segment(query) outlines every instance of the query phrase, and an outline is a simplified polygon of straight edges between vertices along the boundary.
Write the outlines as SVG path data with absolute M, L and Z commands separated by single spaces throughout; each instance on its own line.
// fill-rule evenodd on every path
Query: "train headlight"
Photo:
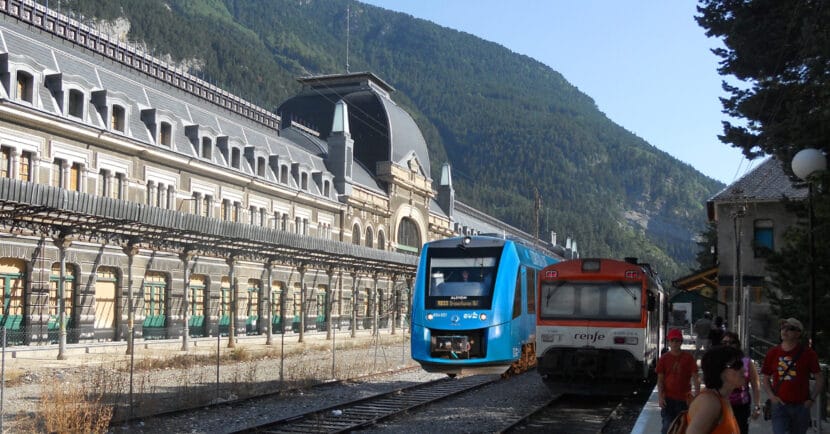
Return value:
M 434 317 L 432 313 L 429 313 L 426 315 L 426 319 L 431 321 L 433 318 Z
M 487 314 L 485 313 L 483 313 L 479 316 L 482 321 L 488 320 L 487 319 Z
M 625 345 L 637 345 L 638 343 L 638 339 L 637 337 L 615 336 L 614 339 L 614 344 Z

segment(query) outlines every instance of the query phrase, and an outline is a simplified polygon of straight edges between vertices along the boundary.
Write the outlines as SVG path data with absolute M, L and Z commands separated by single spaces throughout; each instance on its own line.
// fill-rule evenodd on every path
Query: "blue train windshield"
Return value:
M 641 317 L 641 303 L 642 289 L 639 282 L 605 281 L 601 282 L 567 281 L 560 281 L 550 284 L 543 284 L 541 288 L 541 301 L 540 316 L 544 319 L 568 319 L 614 321 L 639 321 Z
M 429 249 L 428 254 L 428 279 L 425 294 L 425 307 L 430 308 L 450 308 L 473 309 L 489 308 L 491 303 L 498 262 L 498 255 L 502 249 Z

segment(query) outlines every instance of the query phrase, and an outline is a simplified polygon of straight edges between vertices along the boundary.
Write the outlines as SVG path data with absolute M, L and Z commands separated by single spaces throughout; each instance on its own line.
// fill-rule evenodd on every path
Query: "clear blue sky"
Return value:
M 718 59 L 709 49 L 721 44 L 719 40 L 707 38 L 694 19 L 697 3 L 693 0 L 646 0 L 630 1 L 608 0 L 363 0 L 363 2 L 404 13 L 478 36 L 539 60 L 562 74 L 569 82 L 594 99 L 599 109 L 616 123 L 710 177 L 728 184 L 742 176 L 760 160 L 748 162 L 738 150 L 720 142 L 716 136 L 722 132 L 721 122 L 726 119 L 718 98 L 725 95 L 721 88 L 722 77 L 717 73 Z

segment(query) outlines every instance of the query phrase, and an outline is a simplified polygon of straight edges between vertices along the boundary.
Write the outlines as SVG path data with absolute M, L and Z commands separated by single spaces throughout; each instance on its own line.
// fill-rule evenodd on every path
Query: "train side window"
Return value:
M 648 293 L 647 302 L 647 310 L 650 311 L 654 311 L 656 307 L 656 299 L 654 294 L 649 291 Z
M 521 298 L 522 293 L 521 289 L 522 283 L 522 271 L 525 267 L 521 267 L 518 271 L 517 274 L 514 297 L 513 310 L 512 318 L 518 318 L 521 314 L 522 301 Z
M 535 314 L 536 310 L 535 301 L 536 295 L 536 285 L 537 271 L 534 269 L 527 269 L 526 272 L 527 301 L 527 312 L 530 314 Z

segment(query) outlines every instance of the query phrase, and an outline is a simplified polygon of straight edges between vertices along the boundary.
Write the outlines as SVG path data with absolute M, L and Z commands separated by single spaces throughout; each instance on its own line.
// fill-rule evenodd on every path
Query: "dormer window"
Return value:
M 288 184 L 288 166 L 284 165 L 280 166 L 280 182 L 284 184 Z
M 212 149 L 213 145 L 211 140 L 207 137 L 203 137 L 201 144 L 201 157 L 207 159 L 212 159 Z
M 306 190 L 308 190 L 308 174 L 306 173 L 302 173 L 301 176 L 301 189 Z
M 330 197 L 330 183 L 327 179 L 323 184 L 323 196 L 328 197 Z
M 265 169 L 266 163 L 265 158 L 261 157 L 260 157 L 258 158 L 257 159 L 257 168 L 256 166 L 257 175 L 261 177 L 265 176 Z
M 33 103 L 34 79 L 32 75 L 26 72 L 22 71 L 17 71 L 17 99 L 20 101 L 24 101 L 29 103 Z
M 240 168 L 240 150 L 237 148 L 233 148 L 231 152 L 231 167 L 238 169 Z
M 124 132 L 126 123 L 126 111 L 123 106 L 117 105 L 113 105 L 112 110 L 110 124 L 112 131 Z
M 79 118 L 83 118 L 84 108 L 84 93 L 76 89 L 71 89 L 69 92 L 68 101 L 67 114 L 71 116 Z
M 171 146 L 172 140 L 172 125 L 167 122 L 161 122 L 160 125 L 159 140 L 159 144 L 166 146 Z

